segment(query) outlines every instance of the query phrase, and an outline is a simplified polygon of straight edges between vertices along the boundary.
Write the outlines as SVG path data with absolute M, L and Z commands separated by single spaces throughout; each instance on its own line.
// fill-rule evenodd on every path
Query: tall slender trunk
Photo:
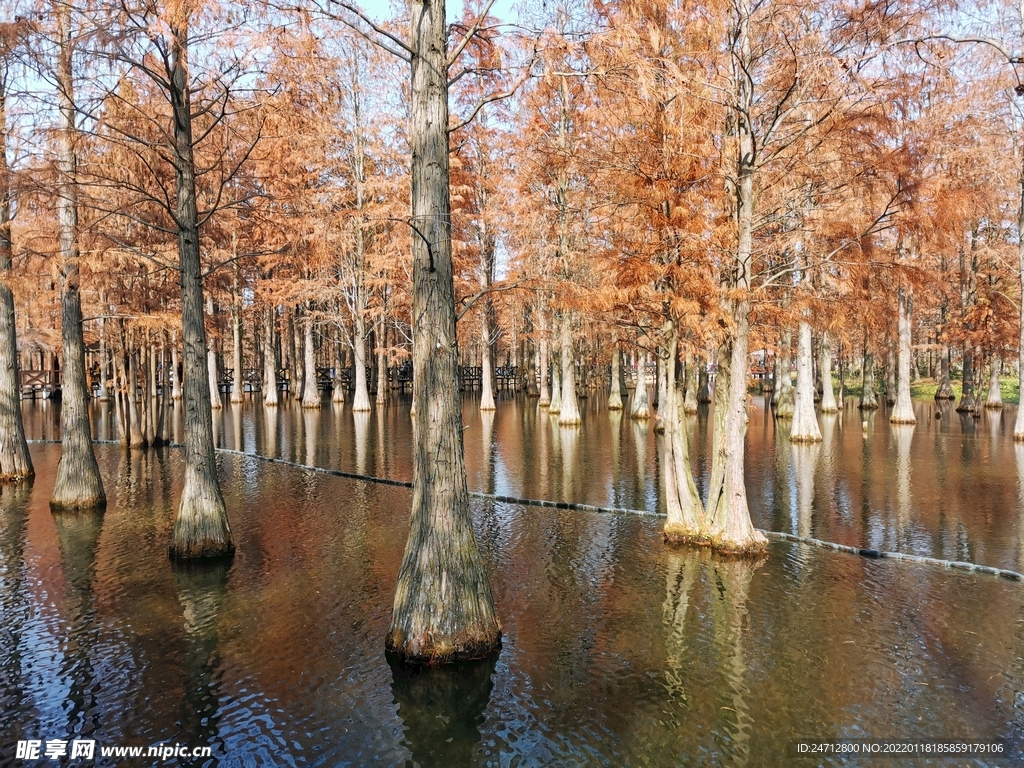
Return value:
M 669 320 L 664 329 L 670 355 L 666 369 L 666 386 L 661 411 L 664 426 L 662 479 L 667 515 L 663 534 L 666 541 L 681 543 L 703 543 L 706 538 L 704 510 L 694 481 L 689 459 L 685 420 L 680 394 L 676 382 L 674 359 L 678 352 L 679 335 L 676 325 Z
M 650 409 L 647 385 L 647 368 L 648 356 L 645 351 L 640 357 L 635 378 L 635 388 L 630 413 L 630 417 L 634 420 L 645 421 L 650 419 Z
M 25 435 L 22 416 L 16 331 L 15 304 L 12 290 L 7 283 L 7 276 L 11 273 L 13 250 L 11 224 L 10 170 L 7 163 L 6 146 L 6 112 L 5 73 L 0 73 L 0 483 L 26 481 L 35 475 Z
M 892 406 L 896 403 L 896 359 L 891 338 L 887 344 L 886 355 L 886 362 L 885 366 L 886 386 L 885 400 L 887 405 Z
M 562 313 L 561 342 L 561 361 L 562 365 L 561 390 L 561 402 L 559 424 L 565 426 L 575 426 L 580 424 L 581 420 L 576 393 L 575 378 L 575 359 L 572 335 L 572 313 L 568 310 Z
M 305 375 L 304 386 L 301 404 L 303 409 L 317 409 L 322 407 L 316 371 L 316 363 L 313 330 L 313 320 L 311 311 L 307 311 L 302 322 L 304 365 Z
M 59 509 L 84 509 L 105 506 L 106 498 L 94 453 L 89 417 L 80 289 L 78 230 L 78 204 L 75 109 L 72 70 L 72 37 L 70 4 L 60 4 L 57 11 L 58 33 L 58 56 L 57 73 L 61 126 L 58 136 L 59 195 L 58 204 L 59 238 L 61 257 L 62 382 L 61 419 L 62 447 L 50 506 Z
M 656 380 L 656 397 L 654 405 L 656 409 L 654 431 L 660 434 L 665 432 L 665 411 L 664 406 L 668 384 L 668 378 L 667 363 L 663 355 L 663 350 L 659 348 L 656 353 L 657 357 Z
M 263 319 L 264 351 L 263 366 L 263 401 L 266 406 L 277 406 L 279 402 L 277 375 L 277 368 L 275 334 L 275 324 L 276 314 L 274 306 L 268 306 L 264 308 Z
M 168 555 L 177 559 L 233 555 L 234 546 L 216 470 L 210 388 L 206 367 L 207 342 L 204 321 L 204 308 L 192 135 L 191 92 L 187 64 L 188 32 L 186 25 L 170 27 L 171 56 L 168 62 L 168 86 L 173 115 L 178 244 L 181 284 L 184 373 L 184 451 L 185 473 L 180 503 Z
M 898 294 L 898 370 L 896 400 L 894 409 L 890 417 L 890 422 L 897 424 L 913 424 L 917 421 L 913 408 L 910 389 L 910 372 L 912 360 L 912 298 L 906 288 L 900 287 Z
M 879 407 L 875 386 L 875 372 L 874 357 L 872 353 L 865 351 L 863 360 L 862 373 L 862 389 L 858 407 L 862 410 L 877 410 Z M 865 347 L 868 345 L 865 339 Z
M 1002 409 L 1004 405 L 1001 393 L 1000 381 L 1001 359 L 998 355 L 993 355 L 990 364 L 990 379 L 988 396 L 985 402 L 985 408 L 995 410 Z
M 721 466 L 721 485 L 708 500 L 708 527 L 713 548 L 723 553 L 752 554 L 767 551 L 767 539 L 752 526 L 748 507 L 744 474 L 744 441 L 747 425 L 747 389 L 751 277 L 753 244 L 753 223 L 755 212 L 755 155 L 751 119 L 754 97 L 747 74 L 734 71 L 736 99 L 733 115 L 736 120 L 737 141 L 735 199 L 736 250 L 727 285 L 735 293 L 726 306 L 731 312 L 733 324 L 729 337 L 719 352 L 719 378 L 716 383 L 715 397 L 722 400 L 723 418 L 720 431 L 715 434 L 715 459 Z M 736 60 L 746 67 L 750 67 L 750 0 L 737 0 Z
M 382 322 L 379 334 L 380 339 L 377 350 L 377 382 L 375 403 L 383 406 L 386 402 L 388 383 L 388 372 L 387 351 L 384 327 Z
M 791 355 L 792 335 L 790 326 L 785 326 L 780 335 L 780 348 L 777 356 L 778 362 L 778 367 L 773 396 L 773 404 L 776 418 L 788 419 L 793 417 L 795 410 L 795 401 L 791 375 L 792 361 Z
M 365 412 L 371 409 L 369 398 L 366 370 L 367 366 L 365 320 L 362 314 L 357 312 L 354 322 L 353 339 L 353 346 L 355 386 L 352 408 L 353 412 Z
M 963 356 L 963 363 L 962 386 L 961 398 L 956 407 L 956 411 L 962 413 L 973 413 L 976 407 L 976 386 L 974 366 L 975 359 L 973 352 L 970 348 L 965 348 Z
M 683 406 L 684 413 L 689 414 L 694 414 L 698 412 L 697 391 L 697 367 L 702 366 L 706 367 L 703 360 L 692 355 L 688 355 L 685 362 L 685 392 Z
M 235 403 L 242 403 L 244 399 L 243 339 L 241 296 L 239 288 L 237 262 L 235 262 L 235 269 L 232 288 L 232 310 L 231 314 L 232 326 L 232 362 L 233 368 L 232 387 L 230 402 Z
M 417 226 L 413 238 L 413 315 L 416 319 L 413 341 L 415 423 L 414 429 L 413 492 L 410 532 L 397 582 L 393 613 L 385 644 L 386 651 L 399 663 L 432 664 L 486 657 L 501 647 L 501 629 L 496 617 L 489 581 L 474 537 L 466 478 L 460 399 L 457 384 L 457 356 L 451 238 L 448 115 L 447 30 L 444 2 L 411 1 L 412 82 L 411 127 L 412 222 Z
M 1018 191 L 1019 195 L 1018 218 L 1018 267 L 1021 295 L 1024 296 L 1024 155 L 1022 155 L 1021 166 L 1018 170 Z M 1024 348 L 1024 300 L 1020 306 L 1018 365 L 1019 391 L 1024 392 Z M 1020 397 L 1021 403 L 1018 407 L 1014 428 L 1013 438 L 1015 442 L 1024 442 L 1024 397 Z M 1024 20 L 1024 9 L 1020 15 Z M 1024 132 L 1021 133 L 1022 139 L 1024 141 Z
M 343 376 L 344 364 L 340 338 L 332 341 L 334 368 L 334 378 L 332 384 L 332 402 L 336 404 L 344 403 L 346 398 L 345 392 L 346 388 L 346 383 Z
M 797 384 L 794 403 L 793 421 L 789 439 L 794 442 L 818 442 L 822 440 L 814 406 L 814 383 L 812 367 L 812 337 L 810 323 L 805 319 L 800 319 L 798 335 L 797 371 Z
M 828 332 L 824 331 L 821 338 L 820 359 L 820 366 L 822 385 L 822 398 L 821 407 L 822 413 L 837 413 L 838 409 L 832 382 L 832 341 Z
M 623 409 L 621 381 L 622 355 L 618 340 L 618 335 L 614 334 L 612 340 L 610 383 L 611 388 L 607 406 L 610 411 L 619 411 Z
M 492 374 L 494 368 L 492 359 L 490 338 L 491 330 L 486 306 L 481 315 L 481 394 L 480 411 L 492 411 L 496 409 L 493 390 Z
M 289 340 L 293 365 L 294 379 L 290 394 L 294 400 L 301 401 L 305 389 L 307 377 L 309 373 L 306 369 L 304 352 L 303 329 L 303 321 L 300 315 L 300 309 L 296 305 L 289 314 Z
M 558 363 L 559 355 L 555 354 L 551 354 L 551 363 L 550 367 L 551 383 L 551 398 L 548 409 L 550 414 L 559 414 L 561 410 L 561 402 L 562 398 L 561 387 L 561 369 Z
M 181 400 L 182 396 L 181 377 L 179 373 L 180 362 L 176 336 L 172 336 L 171 349 L 171 374 L 172 378 L 171 389 L 171 396 L 172 400 L 177 401 Z
M 539 406 L 543 408 L 552 405 L 552 396 L 549 386 L 549 344 L 547 320 L 547 315 L 542 307 L 538 307 L 539 323 L 539 343 L 538 368 L 540 376 L 539 393 Z

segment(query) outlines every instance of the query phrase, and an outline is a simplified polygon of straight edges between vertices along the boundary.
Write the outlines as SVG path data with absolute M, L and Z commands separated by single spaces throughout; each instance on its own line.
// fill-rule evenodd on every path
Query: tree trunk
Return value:
M 550 354 L 551 363 L 550 367 L 551 383 L 551 398 L 548 409 L 550 414 L 559 414 L 561 409 L 561 402 L 562 398 L 561 389 L 561 372 L 558 363 L 558 355 Z
M 890 340 L 887 347 L 886 354 L 886 366 L 885 370 L 886 380 L 886 387 L 885 400 L 887 405 L 892 406 L 896 404 L 896 364 L 892 341 Z
M 973 351 L 965 349 L 963 356 L 963 366 L 962 389 L 961 398 L 955 410 L 960 413 L 973 413 L 976 407 L 974 361 Z
M 862 390 L 860 400 L 858 406 L 860 410 L 875 410 L 879 408 L 879 405 L 875 388 L 875 375 L 874 356 L 869 352 L 865 352 L 862 370 Z
M 547 320 L 547 316 L 543 309 L 539 309 L 539 345 L 538 366 L 540 382 L 539 387 L 539 400 L 538 405 L 543 408 L 552 405 L 552 393 L 549 387 L 549 344 Z M 552 386 L 556 383 L 552 380 Z
M 388 373 L 387 352 L 386 343 L 384 337 L 383 324 L 380 334 L 380 340 L 377 350 L 377 371 L 376 404 L 383 405 L 386 403 L 386 399 L 388 384 Z
M 656 399 L 654 405 L 656 409 L 654 431 L 659 434 L 665 433 L 665 414 L 663 405 L 666 401 L 666 391 L 669 380 L 667 368 L 669 367 L 669 363 L 662 355 L 662 350 L 658 348 L 657 355 L 656 382 Z
M 267 305 L 264 309 L 263 318 L 264 350 L 263 363 L 263 401 L 266 406 L 278 406 L 279 400 L 277 377 L 277 368 L 275 336 L 275 308 Z
M 832 341 L 827 331 L 822 332 L 820 356 L 820 366 L 822 385 L 822 402 L 821 407 L 822 413 L 835 413 L 839 410 L 836 400 L 832 380 Z
M 898 292 L 898 365 L 897 388 L 895 406 L 890 418 L 890 422 L 896 424 L 913 424 L 917 421 L 913 408 L 910 389 L 910 372 L 912 360 L 912 299 L 907 290 L 901 287 Z
M 137 349 L 135 349 L 133 331 L 132 336 L 132 347 L 128 354 L 128 361 L 127 378 L 128 382 L 127 403 L 127 413 L 129 432 L 129 448 L 141 448 L 146 446 L 146 440 L 141 425 L 138 397 L 138 376 Z
M 666 387 L 661 410 L 664 425 L 662 478 L 667 515 L 663 533 L 665 541 L 675 543 L 706 543 L 707 536 L 703 509 L 690 466 L 685 421 L 679 390 L 676 386 L 674 358 L 678 351 L 678 331 L 673 322 L 668 322 L 665 328 L 670 355 L 666 370 Z
M 411 1 L 412 79 L 411 130 L 412 219 L 418 231 L 413 234 L 413 315 L 416 319 L 413 341 L 415 423 L 413 493 L 410 532 L 397 582 L 393 614 L 384 647 L 394 661 L 409 664 L 435 664 L 486 657 L 500 648 L 501 630 L 495 614 L 490 584 L 474 538 L 466 479 L 460 399 L 458 390 L 454 287 L 451 247 L 446 45 L 447 33 L 444 2 Z
M 610 411 L 619 411 L 623 409 L 623 405 L 621 383 L 621 376 L 622 358 L 619 346 L 617 333 L 612 338 L 610 393 L 607 406 Z
M 9 182 L 10 176 L 6 152 L 6 111 L 5 76 L 0 72 L 0 483 L 26 481 L 35 475 L 25 435 L 22 417 L 16 330 L 15 306 L 13 293 L 6 281 L 12 267 L 11 199 Z
M 207 353 L 207 370 L 209 382 L 209 390 L 211 394 L 211 408 L 215 410 L 222 409 L 223 405 L 221 399 L 219 387 L 220 378 L 218 368 L 218 362 L 216 350 L 213 342 L 211 342 Z
M 703 360 L 692 355 L 686 357 L 685 370 L 685 392 L 683 404 L 684 413 L 689 414 L 694 414 L 698 411 L 697 388 L 697 368 L 702 367 L 706 369 L 706 365 Z
M 171 26 L 171 57 L 169 63 L 169 92 L 173 113 L 176 190 L 177 198 L 178 246 L 181 276 L 182 318 L 184 370 L 184 484 L 169 551 L 171 558 L 179 559 L 233 555 L 234 546 L 216 471 L 210 391 L 205 359 L 207 348 L 195 183 L 190 94 L 187 59 L 188 27 Z
M 491 411 L 496 410 L 494 398 L 492 378 L 493 368 L 490 339 L 490 330 L 488 314 L 485 308 L 481 315 L 481 394 L 480 411 Z
M 813 354 L 812 349 L 812 337 L 810 324 L 804 319 L 800 320 L 798 334 L 797 373 L 797 384 L 794 403 L 793 421 L 789 438 L 793 442 L 818 442 L 822 440 L 814 406 L 814 381 L 812 367 Z
M 342 373 L 345 370 L 343 357 L 348 357 L 342 354 L 341 343 L 340 339 L 332 342 L 334 366 L 334 378 L 332 384 L 332 402 L 336 404 L 340 404 L 345 402 L 346 394 L 345 396 L 346 385 Z
M 561 361 L 562 365 L 560 413 L 559 424 L 565 426 L 576 426 L 582 423 L 578 406 L 575 383 L 575 359 L 572 335 L 572 315 L 571 311 L 565 311 L 562 316 L 561 339 Z
M 985 404 L 986 409 L 998 410 L 1002 409 L 1004 405 L 1001 393 L 1000 380 L 1001 358 L 997 355 L 993 355 L 991 360 L 990 369 L 990 379 L 989 392 Z
M 305 379 L 301 406 L 305 409 L 318 409 L 322 407 L 316 372 L 316 363 L 313 333 L 313 319 L 311 313 L 307 311 L 302 323 Z
M 948 345 L 940 351 L 938 384 L 934 398 L 936 401 L 947 400 L 955 400 L 955 394 L 952 387 L 950 372 L 950 349 Z
M 172 378 L 171 391 L 171 398 L 175 401 L 181 400 L 182 396 L 181 379 L 179 372 L 179 367 L 180 363 L 176 337 L 172 337 L 171 354 L 171 374 Z
M 700 361 L 697 368 L 697 384 L 696 401 L 700 404 L 711 404 L 710 379 L 707 368 L 706 361 Z
M 636 381 L 630 413 L 631 419 L 639 421 L 645 421 L 650 419 L 650 410 L 647 385 L 647 355 L 645 352 L 640 358 L 637 368 L 635 380 Z
M 353 336 L 353 347 L 355 383 L 355 389 L 352 407 L 353 412 L 365 412 L 371 409 L 369 398 L 366 371 L 366 336 L 365 321 L 361 313 L 357 312 L 355 318 Z
M 61 127 L 59 133 L 58 163 L 60 176 L 58 205 L 59 241 L 61 256 L 61 318 L 62 322 L 61 409 L 62 447 L 51 504 L 55 509 L 87 509 L 105 506 L 106 499 L 94 452 L 89 418 L 80 290 L 78 230 L 78 206 L 75 110 L 72 71 L 72 37 L 70 5 L 60 5 L 58 12 L 58 64 L 57 71 Z
M 237 265 L 236 261 L 236 271 L 232 294 L 232 363 L 233 367 L 232 388 L 230 399 L 230 403 L 242 403 L 244 399 L 243 338 L 241 299 L 238 288 Z
M 289 343 L 291 351 L 293 377 L 292 386 L 289 393 L 293 400 L 301 401 L 305 388 L 306 379 L 308 375 L 305 365 L 303 337 L 302 328 L 304 323 L 300 318 L 299 307 L 294 307 L 289 314 Z
M 789 419 L 793 417 L 795 412 L 795 401 L 791 375 L 792 362 L 791 353 L 791 329 L 787 326 L 782 332 L 780 338 L 780 347 L 778 356 L 778 365 L 777 378 L 773 395 L 773 402 L 776 418 Z

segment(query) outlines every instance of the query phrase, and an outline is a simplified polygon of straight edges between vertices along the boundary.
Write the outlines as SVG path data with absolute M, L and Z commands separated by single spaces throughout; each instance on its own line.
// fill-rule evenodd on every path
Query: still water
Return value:
M 38 477 L 32 489 L 2 488 L 0 505 L 0 764 L 13 764 L 17 739 L 95 739 L 98 747 L 173 744 L 212 747 L 213 756 L 193 764 L 246 765 L 814 765 L 824 761 L 787 758 L 787 745 L 796 738 L 1009 738 L 1016 757 L 1024 756 L 1024 585 L 988 576 L 775 543 L 763 563 L 721 561 L 702 551 L 672 550 L 662 545 L 658 518 L 588 513 L 474 500 L 474 521 L 505 631 L 503 651 L 494 662 L 410 678 L 387 667 L 381 648 L 406 535 L 410 491 L 270 464 L 254 456 L 220 455 L 218 461 L 238 551 L 230 566 L 180 569 L 165 559 L 183 470 L 179 449 L 123 454 L 117 446 L 96 447 L 110 502 L 104 515 L 53 515 L 47 507 L 60 447 L 33 445 Z M 747 480 L 753 517 L 759 527 L 1018 570 L 1024 562 L 1024 450 L 1012 444 L 1013 410 L 974 420 L 921 402 L 915 429 L 890 428 L 885 410 L 863 421 L 855 407 L 823 420 L 823 445 L 791 447 L 756 398 L 750 410 Z M 525 397 L 501 400 L 496 414 L 479 414 L 471 397 L 464 402 L 470 488 L 490 493 L 659 510 L 658 441 L 652 426 L 603 409 L 601 397 L 584 400 L 582 429 L 563 429 Z M 397 399 L 365 416 L 328 405 L 320 412 L 228 405 L 216 419 L 221 445 L 301 463 L 401 479 L 411 477 L 409 403 Z M 26 427 L 37 440 L 58 437 L 58 412 L 48 403 L 25 404 Z M 701 481 L 709 470 L 706 414 L 688 423 Z M 98 437 L 114 437 L 108 414 L 95 403 Z M 1007 764 L 993 760 L 960 760 L 932 764 Z M 141 757 L 121 764 L 176 764 Z

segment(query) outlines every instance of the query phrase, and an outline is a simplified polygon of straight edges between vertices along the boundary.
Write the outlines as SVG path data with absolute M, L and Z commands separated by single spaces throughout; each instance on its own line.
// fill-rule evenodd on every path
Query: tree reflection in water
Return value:
M 480 726 L 485 722 L 484 713 L 489 703 L 493 686 L 492 678 L 499 658 L 497 654 L 482 661 L 433 667 L 409 668 L 392 665 L 392 689 L 399 716 L 404 726 L 404 743 L 411 753 L 413 762 L 425 768 L 431 767 L 450 768 L 471 764 L 474 751 L 481 740 Z
M 194 764 L 217 765 L 218 757 L 226 752 L 221 734 L 220 723 L 223 711 L 221 704 L 221 682 L 216 672 L 220 664 L 218 633 L 218 621 L 227 592 L 228 574 L 232 563 L 231 559 L 220 559 L 213 561 L 174 561 L 172 565 L 183 612 L 185 635 L 185 679 L 180 721 L 181 731 L 177 741 L 193 747 L 212 747 L 214 758 L 197 758 Z

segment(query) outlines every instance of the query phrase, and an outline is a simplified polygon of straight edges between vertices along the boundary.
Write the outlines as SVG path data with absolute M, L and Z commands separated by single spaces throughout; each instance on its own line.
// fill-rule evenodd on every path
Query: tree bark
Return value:
M 305 378 L 301 406 L 305 409 L 319 409 L 322 405 L 317 381 L 315 351 L 313 333 L 313 320 L 311 312 L 307 312 L 303 320 L 303 343 Z
M 607 406 L 609 410 L 615 411 L 619 411 L 623 409 L 623 405 L 621 385 L 621 375 L 622 359 L 617 334 L 614 334 L 612 340 L 610 393 Z
M 354 372 L 355 376 L 355 389 L 352 407 L 353 412 L 365 412 L 371 409 L 369 398 L 366 371 L 366 335 L 365 320 L 361 313 L 357 311 L 354 324 L 353 339 Z
M 275 307 L 267 305 L 263 313 L 263 323 L 264 351 L 263 360 L 263 401 L 266 406 L 277 406 L 279 402 L 277 379 L 277 368 L 275 336 Z
M 637 367 L 635 388 L 630 413 L 631 419 L 639 421 L 647 421 L 650 417 L 650 410 L 647 383 L 647 355 L 645 352 L 641 357 Z
M 72 74 L 72 36 L 70 6 L 62 3 L 58 8 L 58 57 L 57 74 L 61 125 L 58 137 L 59 193 L 58 204 L 59 242 L 61 254 L 61 293 L 62 345 L 61 418 L 62 448 L 51 504 L 54 509 L 87 509 L 105 506 L 106 498 L 94 453 L 89 418 L 80 290 L 76 137 L 74 90 Z
M 820 366 L 822 385 L 822 396 L 821 409 L 822 413 L 835 413 L 839 410 L 836 400 L 832 380 L 832 339 L 826 330 L 822 333 L 820 355 Z
M 486 307 L 481 313 L 481 394 L 480 411 L 491 411 L 496 410 L 492 382 L 493 364 L 491 352 L 490 333 L 491 335 L 488 313 Z
M 562 367 L 560 413 L 559 424 L 563 426 L 576 426 L 581 424 L 581 420 L 576 393 L 575 378 L 575 359 L 572 335 L 572 314 L 569 310 L 562 313 L 561 342 L 561 359 Z
M 707 534 L 703 508 L 690 466 L 684 414 L 682 408 L 680 393 L 676 386 L 674 358 L 678 350 L 678 330 L 673 322 L 668 322 L 665 329 L 671 356 L 666 366 L 666 387 L 661 411 L 664 425 L 662 477 L 667 516 L 663 532 L 665 541 L 675 543 L 707 543 Z
M 495 614 L 489 581 L 474 537 L 466 478 L 460 400 L 457 383 L 457 349 L 451 237 L 448 120 L 447 30 L 444 1 L 411 0 L 412 75 L 411 104 L 413 258 L 413 345 L 415 421 L 413 496 L 410 532 L 397 582 L 393 614 L 384 647 L 394 661 L 407 664 L 435 664 L 486 657 L 500 649 L 501 630 Z
M 990 369 L 990 379 L 989 392 L 985 404 L 986 409 L 998 410 L 1002 409 L 1004 405 L 1001 393 L 1000 380 L 1001 360 L 998 355 L 993 355 L 991 360 Z
M 976 407 L 974 360 L 973 350 L 965 349 L 963 357 L 962 391 L 960 400 L 955 410 L 960 413 L 973 413 Z
M 787 326 L 780 335 L 780 347 L 778 356 L 778 365 L 777 378 L 773 395 L 773 402 L 776 418 L 788 419 L 793 417 L 795 410 L 795 402 L 791 374 L 792 363 L 791 352 L 791 329 Z
M 168 65 L 169 94 L 173 115 L 176 192 L 176 211 L 181 288 L 184 371 L 184 450 L 185 474 L 181 498 L 168 555 L 176 559 L 225 556 L 233 554 L 234 546 L 216 470 L 209 380 L 206 369 L 207 344 L 205 326 L 192 134 L 191 93 L 187 64 L 188 32 L 187 23 L 170 27 L 171 55 Z
M 689 414 L 694 414 L 698 412 L 697 391 L 697 367 L 702 365 L 706 370 L 706 365 L 703 360 L 692 355 L 686 357 L 685 368 L 685 392 L 683 406 L 684 413 Z
M 862 370 L 862 390 L 858 407 L 861 410 L 877 410 L 879 405 L 875 388 L 875 373 L 874 358 L 873 354 L 865 351 Z
M 236 261 L 234 279 L 232 289 L 232 363 L 233 367 L 232 388 L 229 402 L 236 403 L 242 403 L 244 399 L 243 339 L 241 299 L 238 282 L 238 270 Z
M 665 414 L 663 405 L 666 401 L 666 390 L 668 386 L 668 373 L 667 368 L 669 364 L 662 355 L 662 350 L 658 348 L 657 355 L 656 382 L 656 397 L 654 405 L 656 409 L 654 431 L 659 434 L 663 434 L 666 428 L 665 423 Z
M 561 402 L 562 398 L 561 389 L 561 372 L 558 363 L 559 356 L 556 354 L 550 354 L 551 363 L 550 367 L 551 385 L 551 397 L 548 409 L 550 414 L 559 414 L 561 409 Z
M 887 405 L 892 406 L 896 404 L 896 365 L 895 356 L 891 339 L 889 340 L 886 352 L 886 362 L 885 367 L 886 385 L 885 400 Z
M 5 77 L 0 73 L 0 483 L 25 481 L 34 477 L 34 470 L 25 435 L 22 416 L 14 296 L 7 280 L 12 268 L 13 245 L 12 241 L 10 175 L 6 152 L 6 108 Z
M 543 408 L 552 405 L 552 394 L 548 384 L 549 370 L 549 344 L 547 320 L 546 312 L 538 306 L 539 324 L 539 343 L 538 368 L 540 376 L 539 393 L 539 400 L 538 405 Z
M 917 420 L 913 408 L 910 389 L 910 372 L 912 360 L 912 299 L 907 290 L 901 286 L 898 292 L 898 364 L 897 387 L 895 406 L 890 417 L 890 422 L 896 424 L 914 424 Z
M 800 320 L 798 334 L 797 373 L 797 384 L 794 402 L 793 421 L 789 439 L 793 442 L 818 442 L 822 440 L 814 405 L 814 381 L 812 367 L 812 337 L 810 324 L 804 319 Z

